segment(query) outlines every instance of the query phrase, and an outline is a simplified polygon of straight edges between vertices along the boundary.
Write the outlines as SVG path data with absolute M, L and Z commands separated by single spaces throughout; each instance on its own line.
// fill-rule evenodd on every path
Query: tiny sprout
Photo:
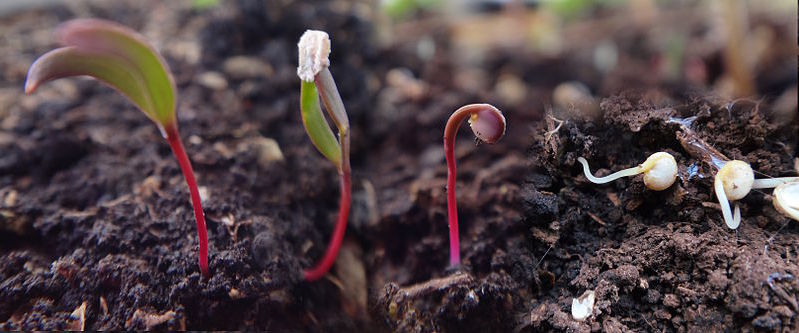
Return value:
M 733 201 L 738 200 L 746 196 L 752 188 L 754 181 L 754 174 L 752 169 L 748 163 L 738 160 L 733 160 L 726 163 L 717 173 L 714 180 L 714 188 L 720 204 L 725 222 L 730 229 L 737 229 L 740 223 L 740 209 L 738 205 L 735 206 L 734 215 L 732 214 L 729 201 Z
M 197 226 L 199 245 L 199 266 L 203 275 L 209 277 L 208 263 L 207 234 L 199 192 L 191 165 L 179 135 L 176 117 L 176 86 L 168 66 L 164 60 L 141 35 L 129 28 L 113 22 L 94 19 L 77 19 L 65 23 L 57 29 L 57 36 L 63 47 L 51 51 L 38 58 L 29 69 L 25 85 L 25 93 L 31 95 L 43 83 L 60 78 L 84 75 L 93 77 L 117 90 L 125 96 L 154 122 L 170 145 L 188 185 Z
M 447 122 L 444 133 L 444 144 L 448 175 L 446 189 L 447 193 L 450 245 L 450 265 L 454 267 L 460 265 L 459 240 L 456 194 L 456 164 L 454 156 L 454 140 L 461 123 L 468 117 L 469 124 L 474 134 L 479 140 L 491 144 L 495 143 L 505 135 L 506 121 L 500 110 L 490 104 L 470 104 L 457 109 L 450 117 Z
M 314 267 L 304 272 L 304 278 L 308 281 L 314 281 L 320 279 L 329 271 L 336 259 L 345 233 L 350 208 L 351 192 L 350 143 L 349 122 L 347 114 L 333 78 L 328 68 L 330 63 L 328 57 L 331 49 L 329 35 L 323 31 L 307 30 L 301 37 L 298 44 L 299 62 L 297 73 L 301 80 L 301 114 L 304 127 L 314 146 L 330 161 L 337 167 L 339 175 L 341 193 L 338 219 L 331 240 L 321 261 Z M 328 114 L 338 130 L 338 139 L 337 141 L 321 110 L 319 103 L 320 96 Z
M 588 163 L 585 158 L 581 157 L 577 159 L 582 165 L 585 176 L 590 181 L 597 184 L 604 184 L 623 177 L 633 176 L 644 172 L 644 183 L 647 188 L 656 191 L 661 191 L 667 189 L 675 182 L 677 175 L 677 165 L 674 158 L 671 154 L 664 152 L 658 152 L 651 155 L 641 164 L 635 167 L 625 169 L 604 177 L 596 177 L 591 174 Z
M 796 190 L 799 177 L 790 177 L 755 179 L 753 170 L 749 164 L 740 160 L 733 160 L 725 163 L 717 173 L 714 180 L 714 188 L 720 204 L 725 222 L 730 229 L 737 229 L 741 221 L 740 208 L 737 204 L 733 213 L 729 202 L 741 199 L 753 189 L 776 188 L 774 192 L 774 205 L 781 213 L 798 220 L 796 213 Z
M 708 144 L 682 122 L 678 122 L 683 130 L 677 132 L 677 137 L 684 149 L 690 154 L 719 170 L 714 178 L 714 189 L 720 204 L 725 222 L 729 228 L 736 229 L 740 223 L 740 209 L 737 204 L 733 213 L 729 202 L 743 198 L 753 189 L 775 188 L 773 198 L 775 207 L 783 214 L 799 221 L 799 217 L 791 207 L 796 207 L 795 191 L 795 185 L 790 184 L 799 183 L 799 177 L 789 177 L 754 179 L 754 172 L 748 163 L 738 160 L 731 160 Z M 795 166 L 796 171 L 799 172 L 799 159 L 796 159 Z

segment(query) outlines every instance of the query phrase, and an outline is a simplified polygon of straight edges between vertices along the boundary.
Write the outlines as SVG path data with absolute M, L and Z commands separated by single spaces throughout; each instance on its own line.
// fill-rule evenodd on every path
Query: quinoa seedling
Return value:
M 454 154 L 454 141 L 458 130 L 463 120 L 468 119 L 472 131 L 479 140 L 491 144 L 495 143 L 504 136 L 506 128 L 506 121 L 500 110 L 490 104 L 469 104 L 456 110 L 447 121 L 444 133 L 444 145 L 448 174 L 446 187 L 449 225 L 450 249 L 450 266 L 457 267 L 460 263 L 458 221 L 456 195 L 456 164 Z
M 729 202 L 745 197 L 751 189 L 775 188 L 773 199 L 774 206 L 781 213 L 799 222 L 799 199 L 797 193 L 799 186 L 799 177 L 789 177 L 754 179 L 754 172 L 748 163 L 738 160 L 731 160 L 703 140 L 682 121 L 678 121 L 682 130 L 676 132 L 677 139 L 687 152 L 707 164 L 718 170 L 714 178 L 714 190 L 719 201 L 725 223 L 731 229 L 736 229 L 740 223 L 740 209 L 737 204 L 733 213 Z M 799 172 L 799 158 L 795 165 L 796 172 Z
M 56 30 L 58 41 L 65 46 L 51 51 L 38 58 L 29 69 L 25 85 L 25 93 L 30 95 L 43 83 L 60 78 L 85 75 L 90 76 L 108 85 L 124 95 L 154 122 L 168 142 L 186 180 L 189 190 L 197 226 L 199 245 L 199 266 L 203 275 L 209 278 L 208 259 L 207 234 L 203 210 L 197 185 L 191 165 L 179 135 L 176 114 L 176 87 L 173 78 L 165 61 L 141 35 L 129 28 L 113 22 L 95 19 L 77 19 L 65 23 Z
M 351 197 L 350 138 L 348 117 L 334 80 L 329 70 L 330 40 L 326 32 L 314 30 L 307 30 L 301 37 L 298 44 L 299 58 L 297 73 L 301 80 L 301 113 L 304 127 L 314 146 L 330 161 L 336 166 L 339 176 L 341 194 L 340 198 L 338 219 L 331 240 L 321 261 L 314 267 L 304 271 L 304 278 L 308 281 L 318 280 L 326 274 L 336 260 L 346 229 L 350 207 Z M 321 110 L 319 103 L 320 96 L 328 114 L 338 130 L 338 140 L 336 139 Z
M 661 191 L 667 189 L 675 182 L 677 175 L 677 165 L 674 158 L 671 154 L 664 152 L 658 152 L 649 156 L 644 163 L 632 168 L 625 169 L 604 177 L 596 177 L 591 174 L 587 161 L 582 157 L 578 157 L 577 161 L 582 164 L 584 173 L 587 179 L 592 182 L 598 184 L 604 184 L 623 177 L 633 176 L 644 172 L 644 182 L 647 188 L 656 191 Z
M 740 160 L 733 160 L 725 163 L 719 170 L 714 179 L 714 189 L 720 204 L 725 222 L 730 229 L 737 229 L 741 221 L 740 208 L 737 204 L 733 212 L 730 206 L 730 201 L 742 199 L 753 189 L 776 188 L 774 192 L 774 206 L 783 214 L 799 221 L 799 205 L 797 197 L 799 177 L 788 177 L 755 179 L 753 170 L 749 164 Z

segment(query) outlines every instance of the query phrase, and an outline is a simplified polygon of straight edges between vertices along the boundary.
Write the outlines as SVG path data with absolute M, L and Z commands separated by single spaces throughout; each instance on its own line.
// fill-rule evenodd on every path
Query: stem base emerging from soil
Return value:
M 340 172 L 340 188 L 341 192 L 339 213 L 335 228 L 327 249 L 324 256 L 316 266 L 308 270 L 304 271 L 304 277 L 306 281 L 315 281 L 323 277 L 332 266 L 336 260 L 346 229 L 350 207 L 351 198 L 351 178 L 349 170 Z

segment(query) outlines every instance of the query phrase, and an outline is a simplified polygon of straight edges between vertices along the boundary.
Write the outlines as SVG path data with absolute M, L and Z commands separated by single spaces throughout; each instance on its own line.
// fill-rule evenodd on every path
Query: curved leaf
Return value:
M 80 19 L 67 22 L 57 30 L 58 41 L 66 46 L 47 53 L 36 61 L 29 70 L 26 85 L 26 93 L 31 94 L 41 83 L 68 76 L 89 75 L 109 85 L 124 94 L 151 119 L 165 127 L 175 122 L 176 96 L 176 89 L 174 81 L 165 62 L 149 43 L 139 34 L 131 29 L 112 22 L 94 19 Z
M 143 110 L 153 109 L 152 103 L 146 91 L 144 79 L 125 59 L 71 47 L 63 47 L 49 52 L 37 59 L 29 70 L 25 88 L 27 94 L 33 93 L 42 83 L 60 78 L 73 76 L 86 75 L 91 76 L 111 86 L 122 93 Z
M 317 90 L 313 82 L 302 81 L 301 92 L 301 112 L 303 123 L 307 133 L 315 147 L 329 160 L 334 163 L 337 167 L 341 167 L 341 148 L 325 118 L 322 113 L 319 103 L 319 98 Z

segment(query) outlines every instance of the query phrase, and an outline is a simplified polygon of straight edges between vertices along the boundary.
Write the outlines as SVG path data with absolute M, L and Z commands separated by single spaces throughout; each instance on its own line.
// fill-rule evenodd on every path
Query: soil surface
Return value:
M 754 191 L 739 202 L 743 221 L 737 231 L 726 229 L 712 187 L 716 166 L 702 153 L 711 147 L 727 158 L 747 160 L 760 177 L 794 175 L 799 139 L 795 101 L 786 109 L 777 97 L 796 90 L 795 49 L 772 48 L 773 60 L 759 68 L 756 99 L 722 99 L 686 81 L 634 76 L 629 72 L 651 63 L 642 33 L 615 36 L 621 49 L 631 49 L 631 67 L 602 74 L 578 52 L 556 59 L 498 48 L 481 54 L 481 66 L 472 68 L 453 61 L 458 53 L 452 31 L 437 23 L 427 24 L 421 39 L 435 48 L 432 55 L 402 37 L 388 43 L 376 37 L 380 28 L 369 6 L 336 2 L 268 2 L 241 0 L 207 10 L 192 7 L 191 2 L 123 1 L 60 5 L 14 14 L 0 20 L 0 71 L 0 317 L 0 330 L 157 329 L 307 331 L 525 332 L 550 331 L 798 331 L 799 294 L 799 226 L 773 209 L 769 190 Z M 116 92 L 91 80 L 73 79 L 53 81 L 28 98 L 21 92 L 27 68 L 36 57 L 53 48 L 52 28 L 74 16 L 111 19 L 135 28 L 153 41 L 170 64 L 178 85 L 180 131 L 201 187 L 208 224 L 211 279 L 202 279 L 197 264 L 197 236 L 186 184 L 166 143 L 151 122 Z M 331 67 L 352 122 L 353 207 L 347 236 L 335 267 L 327 277 L 313 284 L 302 281 L 301 271 L 323 255 L 337 214 L 338 182 L 335 168 L 314 149 L 303 130 L 299 110 L 299 81 L 296 75 L 296 41 L 306 28 L 324 28 L 333 38 Z M 456 145 L 462 267 L 449 270 L 444 155 L 441 139 L 446 118 L 459 106 L 475 101 L 496 104 L 508 118 L 507 136 L 496 145 L 476 145 L 467 128 Z M 583 155 L 599 175 L 634 166 L 659 150 L 674 154 L 680 171 L 676 184 L 661 193 L 645 189 L 641 175 L 598 186 L 587 181 L 576 159 Z M 582 322 L 571 319 L 571 301 L 591 289 L 597 297 L 592 316 Z M 578 81 L 603 99 L 580 93 L 563 107 L 553 92 L 560 82 Z M 723 75 L 720 52 L 703 54 L 709 79 Z M 775 40 L 796 41 L 774 22 Z

